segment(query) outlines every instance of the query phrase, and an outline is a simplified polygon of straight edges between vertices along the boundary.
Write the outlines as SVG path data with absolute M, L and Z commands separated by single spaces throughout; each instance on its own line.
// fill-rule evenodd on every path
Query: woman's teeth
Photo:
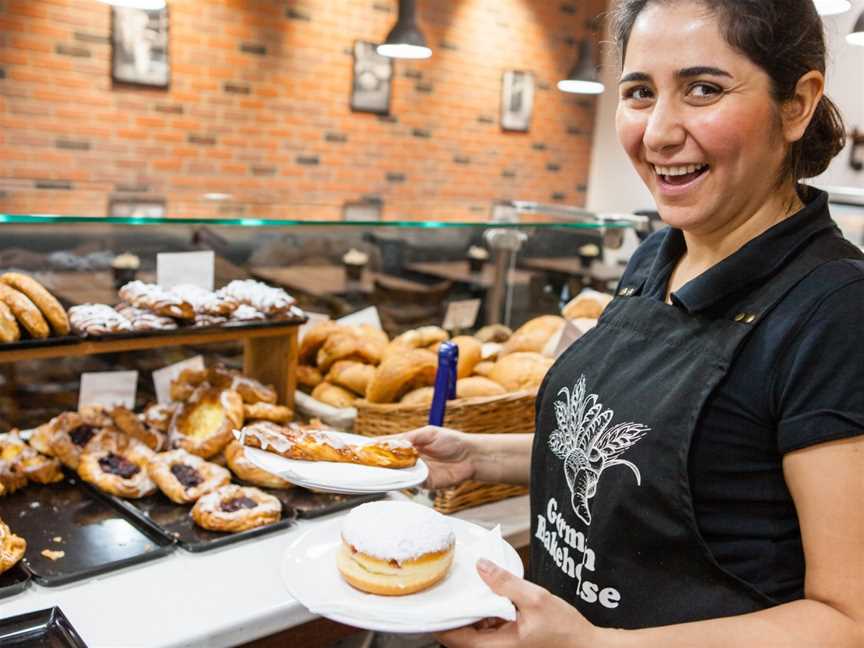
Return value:
M 658 175 L 671 176 L 678 176 L 690 174 L 700 171 L 707 167 L 707 165 L 701 164 L 690 164 L 692 165 L 678 166 L 664 166 L 654 165 L 654 170 Z

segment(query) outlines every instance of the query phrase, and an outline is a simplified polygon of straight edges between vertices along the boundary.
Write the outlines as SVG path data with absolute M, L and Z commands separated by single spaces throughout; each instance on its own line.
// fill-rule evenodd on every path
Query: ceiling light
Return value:
M 862 11 L 851 31 L 846 37 L 847 42 L 853 45 L 864 46 L 864 11 Z
M 813 0 L 818 13 L 823 16 L 834 15 L 843 13 L 851 9 L 851 5 L 849 0 Z
M 584 38 L 579 45 L 579 55 L 576 63 L 566 78 L 559 81 L 557 85 L 558 89 L 564 92 L 583 94 L 601 94 L 604 90 L 604 86 L 600 81 L 593 60 L 590 40 Z
M 416 11 L 415 0 L 399 0 L 399 10 L 397 22 L 386 38 L 385 42 L 377 47 L 377 54 L 391 58 L 414 59 L 425 59 L 431 57 L 432 51 L 428 46 L 425 39 L 416 22 Z

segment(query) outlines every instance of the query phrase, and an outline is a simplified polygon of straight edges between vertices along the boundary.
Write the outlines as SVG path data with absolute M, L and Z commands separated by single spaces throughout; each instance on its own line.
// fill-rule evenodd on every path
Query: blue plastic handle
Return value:
M 429 425 L 441 426 L 444 420 L 447 401 L 456 397 L 456 387 L 458 356 L 458 346 L 449 342 L 444 342 L 439 346 L 438 357 L 438 364 L 435 381 L 433 399 L 429 414 Z

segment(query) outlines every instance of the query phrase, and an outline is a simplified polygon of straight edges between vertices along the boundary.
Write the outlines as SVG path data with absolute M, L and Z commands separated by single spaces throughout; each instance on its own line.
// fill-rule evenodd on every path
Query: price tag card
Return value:
M 358 326 L 362 324 L 370 325 L 378 329 L 382 328 L 380 318 L 376 307 L 372 306 L 343 317 L 337 320 L 341 324 L 353 326 Z
M 308 318 L 307 322 L 301 326 L 298 332 L 298 339 L 302 340 L 308 330 L 321 322 L 330 320 L 329 316 L 324 314 L 314 313 L 308 311 L 304 311 Z
M 203 357 L 199 355 L 191 358 L 168 366 L 152 372 L 153 380 L 158 403 L 165 404 L 171 402 L 170 393 L 170 386 L 172 381 L 185 369 L 201 370 L 205 368 Z
M 569 346 L 583 335 L 584 331 L 578 326 L 571 321 L 567 321 L 561 331 L 560 336 L 554 348 L 553 357 L 557 359 Z
M 169 289 L 180 284 L 192 284 L 209 291 L 214 290 L 214 263 L 215 259 L 213 251 L 201 251 L 199 252 L 167 253 L 157 253 L 157 282 L 162 288 Z
M 470 329 L 475 325 L 481 303 L 479 299 L 473 299 L 469 300 L 453 301 L 448 303 L 442 327 L 447 330 L 464 329 Z
M 92 405 L 99 405 L 109 408 L 120 405 L 134 410 L 136 400 L 138 371 L 117 371 L 115 372 L 91 372 L 82 374 L 80 381 L 78 409 Z

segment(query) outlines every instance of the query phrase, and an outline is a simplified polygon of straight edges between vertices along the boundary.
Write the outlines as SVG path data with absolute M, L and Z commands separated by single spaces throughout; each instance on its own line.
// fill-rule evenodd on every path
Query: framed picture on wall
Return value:
M 108 207 L 108 217 L 131 218 L 164 218 L 166 213 L 166 203 L 164 199 L 160 197 L 146 198 L 133 198 L 118 197 L 110 199 Z
M 112 7 L 111 28 L 112 56 L 112 79 L 117 82 L 159 87 L 168 87 L 170 80 L 170 67 L 168 53 L 169 19 L 167 7 L 159 10 L 147 10 L 128 8 Z
M 503 72 L 502 83 L 501 116 L 501 125 L 503 130 L 525 132 L 529 131 L 533 109 L 534 91 L 534 77 L 532 72 L 513 70 Z
M 355 41 L 353 52 L 353 74 L 351 98 L 350 104 L 353 111 L 383 114 L 388 114 L 389 110 L 393 69 L 392 59 L 377 54 L 375 43 Z

